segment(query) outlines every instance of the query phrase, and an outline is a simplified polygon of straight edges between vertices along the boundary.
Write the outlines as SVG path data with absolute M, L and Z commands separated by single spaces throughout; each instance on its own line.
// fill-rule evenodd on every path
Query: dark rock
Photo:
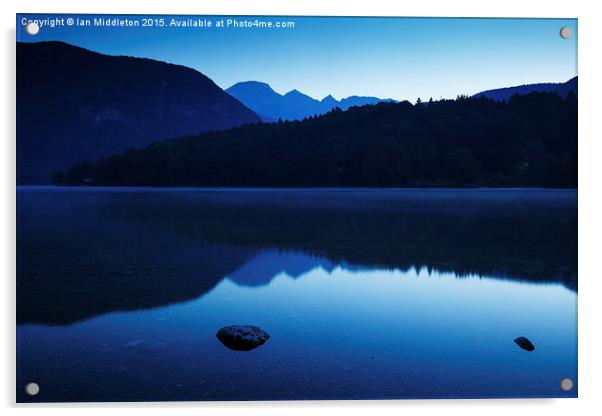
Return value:
M 254 326 L 240 325 L 234 325 L 222 328 L 217 332 L 216 336 L 220 342 L 230 349 L 237 351 L 249 351 L 262 345 L 270 338 L 270 335 L 258 327 Z
M 514 341 L 519 347 L 527 351 L 534 351 L 536 347 L 532 344 L 530 340 L 525 337 L 519 337 L 514 340 Z

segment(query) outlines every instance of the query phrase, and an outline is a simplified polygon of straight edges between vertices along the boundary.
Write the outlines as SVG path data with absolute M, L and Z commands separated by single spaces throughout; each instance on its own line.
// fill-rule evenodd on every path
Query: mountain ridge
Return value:
M 533 92 L 543 92 L 556 93 L 565 98 L 569 92 L 571 92 L 578 96 L 578 75 L 566 81 L 557 83 L 550 82 L 546 83 L 524 84 L 520 85 L 487 90 L 477 93 L 472 97 L 486 97 L 498 101 L 507 101 L 514 95 L 524 95 Z
M 58 169 L 64 169 L 79 160 L 97 158 L 117 153 L 132 147 L 143 147 L 157 140 L 189 134 L 198 134 L 212 130 L 218 130 L 261 121 L 260 117 L 224 91 L 207 76 L 193 68 L 146 58 L 107 55 L 63 42 L 50 41 L 46 42 L 17 42 L 17 184 L 36 184 L 49 183 L 51 174 Z
M 241 81 L 224 90 L 261 116 L 264 121 L 287 120 L 300 120 L 307 117 L 323 114 L 337 107 L 346 110 L 351 107 L 375 104 L 379 102 L 395 102 L 391 99 L 382 99 L 375 97 L 367 97 L 354 95 L 338 100 L 330 94 L 320 100 L 314 98 L 296 89 L 292 89 L 284 94 L 277 93 L 268 83 L 260 81 Z

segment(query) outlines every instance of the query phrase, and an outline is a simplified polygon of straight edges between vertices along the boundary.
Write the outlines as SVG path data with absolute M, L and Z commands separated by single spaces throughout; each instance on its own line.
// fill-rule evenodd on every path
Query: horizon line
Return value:
M 82 46 L 60 40 L 42 40 L 38 41 L 34 40 L 29 41 L 25 40 L 16 40 L 17 45 L 18 44 L 61 43 L 76 48 L 82 49 L 89 52 L 101 55 L 119 58 L 145 59 L 169 65 L 174 65 L 193 70 L 208 78 L 223 91 L 230 95 L 226 90 L 238 84 L 251 82 L 265 84 L 273 91 L 280 96 L 284 96 L 295 91 L 312 99 L 320 102 L 330 96 L 336 100 L 339 101 L 353 97 L 369 97 L 378 99 L 383 101 L 392 100 L 399 102 L 407 101 L 414 102 L 409 98 L 379 97 L 375 95 L 351 94 L 341 98 L 337 98 L 334 94 L 330 93 L 326 95 L 321 99 L 301 91 L 295 88 L 283 93 L 276 90 L 270 82 L 255 80 L 238 81 L 228 87 L 225 87 L 219 84 L 212 78 L 204 72 L 195 67 L 146 56 L 112 54 L 101 52 Z M 506 89 L 531 85 L 560 84 L 564 84 L 575 78 L 578 78 L 578 74 L 564 81 L 545 81 L 493 87 L 472 94 L 464 93 L 457 93 L 455 97 L 466 96 L 471 97 L 486 92 L 494 90 Z M 430 97 L 430 99 L 436 100 L 455 99 L 441 95 L 438 98 Z

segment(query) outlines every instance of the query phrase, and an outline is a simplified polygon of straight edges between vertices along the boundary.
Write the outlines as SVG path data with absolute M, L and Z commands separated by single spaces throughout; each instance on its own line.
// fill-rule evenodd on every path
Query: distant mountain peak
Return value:
M 304 94 L 298 90 L 297 89 L 293 89 L 286 93 L 284 96 L 303 96 L 310 97 L 305 94 Z
M 225 88 L 225 92 L 236 98 L 240 100 L 240 98 L 236 95 L 241 94 L 244 96 L 248 96 L 252 94 L 273 94 L 280 95 L 275 91 L 274 91 L 270 85 L 264 82 L 256 81 L 242 81 L 244 82 L 239 82 L 226 89 Z
M 336 106 L 344 110 L 352 106 L 360 106 L 374 104 L 383 101 L 394 101 L 390 99 L 382 99 L 375 97 L 350 96 L 339 101 L 330 94 L 320 100 L 314 98 L 296 89 L 292 89 L 283 95 L 276 92 L 266 83 L 257 81 L 246 81 L 237 83 L 225 91 L 261 116 L 264 121 L 272 121 L 280 119 L 291 120 L 299 120 L 306 117 L 326 113 Z
M 339 101 L 335 99 L 332 95 L 329 94 L 321 100 L 322 103 L 329 104 L 339 104 Z
M 268 84 L 264 82 L 249 80 L 251 81 L 246 81 L 238 82 L 230 87 L 228 88 L 233 88 L 239 86 L 251 87 L 266 88 L 272 90 L 271 86 Z

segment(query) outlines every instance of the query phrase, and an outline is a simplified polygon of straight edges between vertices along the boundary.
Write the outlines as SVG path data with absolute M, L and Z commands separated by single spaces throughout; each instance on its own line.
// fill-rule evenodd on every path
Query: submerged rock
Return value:
M 530 340 L 525 337 L 519 337 L 514 340 L 514 341 L 519 347 L 527 351 L 531 351 L 535 350 L 535 346 L 532 344 Z
M 237 351 L 249 351 L 262 345 L 270 338 L 269 334 L 258 327 L 254 326 L 240 325 L 234 325 L 222 328 L 217 332 L 216 336 L 220 342 L 228 348 Z

